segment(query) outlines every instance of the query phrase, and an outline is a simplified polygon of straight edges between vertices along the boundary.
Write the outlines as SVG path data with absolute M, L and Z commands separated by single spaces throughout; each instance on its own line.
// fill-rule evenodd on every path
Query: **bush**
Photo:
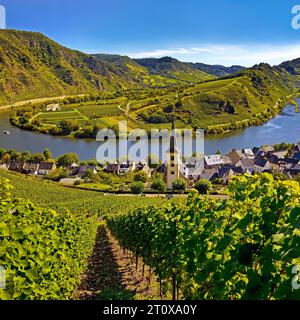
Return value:
M 134 181 L 136 182 L 140 182 L 138 181 L 145 183 L 148 181 L 148 174 L 147 176 L 146 172 L 142 171 L 137 172 L 134 176 Z
M 195 189 L 201 194 L 209 194 L 211 192 L 212 188 L 212 183 L 209 181 L 205 179 L 200 179 L 194 186 Z
M 67 153 L 61 156 L 57 159 L 57 165 L 60 167 L 66 167 L 72 165 L 74 163 L 78 164 L 79 162 L 79 156 L 75 153 Z
M 152 182 L 151 187 L 152 189 L 157 191 L 159 193 L 164 193 L 166 190 L 166 186 L 165 182 L 161 179 L 157 178 L 159 179 L 156 179 Z
M 131 192 L 134 194 L 138 195 L 143 193 L 144 189 L 145 188 L 144 183 L 143 183 L 139 181 L 140 182 L 133 182 L 131 185 Z
M 178 179 L 173 182 L 172 187 L 173 191 L 182 192 L 184 192 L 187 188 L 187 184 L 185 180 L 181 179 Z

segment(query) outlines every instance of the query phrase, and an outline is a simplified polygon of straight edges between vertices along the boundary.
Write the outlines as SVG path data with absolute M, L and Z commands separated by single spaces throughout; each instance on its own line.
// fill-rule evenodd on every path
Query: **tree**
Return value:
M 11 157 L 9 153 L 5 153 L 2 158 L 2 161 L 7 164 L 11 161 Z
M 44 155 L 45 154 L 35 153 L 31 155 L 29 159 L 29 162 L 34 163 L 38 163 L 46 161 L 46 159 Z
M 26 162 L 30 159 L 30 155 L 29 151 L 26 151 L 22 152 L 22 153 L 19 159 L 22 161 Z
M 68 135 L 74 131 L 80 130 L 79 129 L 79 125 L 78 121 L 74 120 L 64 120 L 59 122 L 58 127 L 60 130 L 61 134 L 66 135 Z
M 93 170 L 89 169 L 88 168 L 84 174 L 83 174 L 82 178 L 85 179 L 89 180 L 89 179 L 93 178 L 94 174 Z
M 159 193 L 157 194 L 164 193 L 166 190 L 166 185 L 162 179 L 158 178 L 156 179 L 152 182 L 151 187 L 152 189 L 157 191 Z
M 68 172 L 63 168 L 61 167 L 59 168 L 45 176 L 45 179 L 48 179 L 57 182 L 61 181 L 60 180 L 68 177 Z
M 46 148 L 43 153 L 43 155 L 44 155 L 46 160 L 52 159 L 52 154 L 48 148 Z
M 139 181 L 145 183 L 148 181 L 148 176 L 145 171 L 141 171 L 137 172 L 134 176 L 134 181 L 137 182 Z
M 6 150 L 4 148 L 0 148 L 0 159 L 1 157 L 1 160 L 4 155 L 5 153 L 6 155 Z
M 75 153 L 67 153 L 61 156 L 57 159 L 57 165 L 60 167 L 66 167 L 72 165 L 74 163 L 78 164 L 80 159 L 79 160 L 79 156 Z
M 185 180 L 181 179 L 178 179 L 173 182 L 172 187 L 173 191 L 182 192 L 184 192 L 187 188 L 187 184 Z
M 144 189 L 145 188 L 144 183 L 143 183 L 139 181 L 137 182 L 133 182 L 131 185 L 131 192 L 134 194 L 138 195 L 143 193 Z
M 208 194 L 212 189 L 212 183 L 209 181 L 205 179 L 201 179 L 197 182 L 196 183 L 194 187 L 200 194 Z

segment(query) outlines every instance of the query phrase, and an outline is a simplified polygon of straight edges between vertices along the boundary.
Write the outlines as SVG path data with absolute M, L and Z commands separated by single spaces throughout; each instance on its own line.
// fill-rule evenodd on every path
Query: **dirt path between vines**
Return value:
M 83 277 L 80 285 L 73 295 L 74 299 L 87 300 L 103 299 L 108 300 L 117 300 L 144 299 L 148 300 L 155 299 L 159 299 L 159 286 L 154 276 L 151 276 L 150 286 L 149 283 L 149 267 L 144 267 L 144 275 L 141 261 L 139 261 L 138 269 L 136 270 L 135 260 L 128 256 L 119 245 L 116 240 L 106 228 L 100 227 L 98 232 L 96 244 L 94 250 L 87 273 Z

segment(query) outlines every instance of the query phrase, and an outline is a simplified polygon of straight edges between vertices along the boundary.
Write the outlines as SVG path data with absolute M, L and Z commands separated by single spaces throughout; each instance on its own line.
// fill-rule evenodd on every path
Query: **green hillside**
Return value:
M 84 93 L 91 94 L 77 99 L 64 99 L 62 111 L 50 115 L 44 103 L 34 108 L 29 104 L 23 108 L 14 109 L 11 122 L 25 129 L 60 135 L 72 135 L 79 138 L 89 137 L 93 138 L 100 127 L 115 127 L 120 120 L 127 120 L 129 128 L 168 128 L 174 115 L 177 127 L 205 128 L 208 133 L 221 133 L 229 130 L 262 123 L 279 112 L 281 107 L 297 91 L 294 84 L 300 71 L 300 59 L 284 63 L 276 67 L 262 64 L 235 72 L 243 67 L 238 66 L 225 69 L 220 66 L 211 66 L 206 70 L 215 74 L 237 72 L 220 79 L 197 68 L 202 64 L 191 65 L 169 57 L 158 59 L 131 59 L 125 56 L 104 54 L 90 55 L 65 48 L 41 34 L 37 33 L 9 30 L 0 30 L 0 104 L 42 97 L 71 95 Z M 67 123 L 68 130 L 61 130 Z
M 222 77 L 233 74 L 245 69 L 246 68 L 241 66 L 235 65 L 230 67 L 226 67 L 221 65 L 210 65 L 202 63 L 189 63 L 190 67 L 191 65 L 192 67 L 202 71 L 213 75 L 217 77 Z
M 126 57 L 121 57 L 118 59 L 108 59 L 108 55 L 90 55 L 63 47 L 54 41 L 39 33 L 11 30 L 0 30 L 0 103 L 2 104 L 31 99 L 44 97 L 88 93 L 94 94 L 106 92 L 114 92 L 129 89 L 136 89 L 157 86 L 175 85 L 178 81 L 172 77 L 165 78 L 159 75 L 151 75 L 147 69 L 139 65 L 132 60 Z
M 113 128 L 118 127 L 118 121 L 127 120 L 129 129 L 138 128 L 149 130 L 153 128 L 171 128 L 172 117 L 175 117 L 177 127 L 185 128 L 189 127 L 194 129 L 203 128 L 209 133 L 222 133 L 230 130 L 242 128 L 263 123 L 278 113 L 297 91 L 293 83 L 294 77 L 285 71 L 265 64 L 261 64 L 244 70 L 235 75 L 191 85 L 176 87 L 168 87 L 159 89 L 133 90 L 124 92 L 122 97 L 103 100 L 99 97 L 84 97 L 75 99 L 64 99 L 61 111 L 47 113 L 45 104 L 33 105 L 28 105 L 21 108 L 14 108 L 11 119 L 11 123 L 24 129 L 59 135 L 71 135 L 77 138 L 95 138 L 99 128 Z
M 169 112 L 168 104 L 178 102 L 177 107 L 173 108 L 177 122 L 177 126 L 199 128 L 205 128 L 208 133 L 221 133 L 228 130 L 245 127 L 261 123 L 267 120 L 279 112 L 281 106 L 287 101 L 287 97 L 291 95 L 296 91 L 292 82 L 293 78 L 285 71 L 280 71 L 265 64 L 261 64 L 249 69 L 246 69 L 233 76 L 225 78 L 194 85 L 180 91 L 174 100 L 170 99 L 167 103 L 161 104 L 156 104 L 135 110 L 135 118 L 147 123 L 156 122 L 169 122 L 172 117 Z M 156 121 L 151 121 L 154 119 L 160 119 Z
M 194 82 L 194 83 L 215 78 L 215 77 L 207 73 L 194 68 L 188 64 L 181 62 L 176 59 L 169 57 L 164 57 L 159 59 L 152 58 L 138 59 L 134 59 L 138 64 L 148 69 L 150 73 L 154 75 L 158 75 L 180 81 L 187 82 Z
M 127 74 L 130 74 L 135 81 L 139 84 L 146 86 L 155 87 L 173 85 L 177 83 L 181 83 L 183 81 L 180 79 L 176 79 L 167 74 L 162 75 L 158 74 L 151 73 L 147 68 L 140 64 L 139 64 L 134 60 L 126 56 L 117 55 L 109 54 L 96 54 L 92 56 L 96 58 L 110 63 Z
M 61 94 L 77 94 L 89 92 L 93 93 L 122 88 L 129 88 L 135 85 L 134 80 L 129 77 L 126 73 L 118 69 L 113 65 L 77 51 L 68 49 L 60 45 L 41 34 L 37 33 L 9 30 L 0 30 L 0 103 L 37 98 L 45 96 L 57 96 Z

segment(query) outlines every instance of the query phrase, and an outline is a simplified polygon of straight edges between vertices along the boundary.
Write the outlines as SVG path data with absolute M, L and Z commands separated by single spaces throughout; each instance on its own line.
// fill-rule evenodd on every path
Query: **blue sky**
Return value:
M 126 54 L 132 57 L 159 57 L 167 55 L 186 61 L 200 62 L 229 65 L 238 64 L 248 66 L 261 62 L 278 63 L 284 60 L 300 57 L 300 30 L 294 30 L 291 26 L 291 21 L 293 17 L 291 13 L 292 7 L 297 4 L 297 0 L 213 0 L 206 1 L 200 0 L 66 0 L 0 0 L 0 5 L 6 6 L 7 16 L 7 28 L 36 31 L 42 32 L 65 46 L 91 53 L 113 53 Z

